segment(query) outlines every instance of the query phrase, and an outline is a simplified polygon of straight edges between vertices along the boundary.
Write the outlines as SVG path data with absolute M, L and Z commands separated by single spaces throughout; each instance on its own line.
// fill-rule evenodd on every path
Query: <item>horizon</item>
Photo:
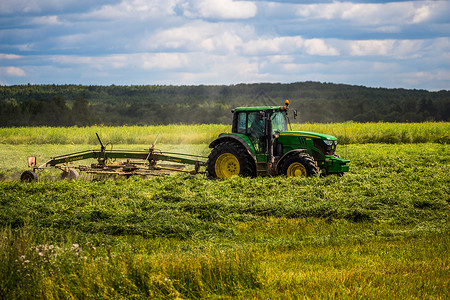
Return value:
M 46 83 L 40 84 L 29 83 L 6 85 L 0 83 L 0 87 L 28 86 L 78 86 L 87 87 L 91 86 L 106 87 L 111 87 L 115 86 L 120 87 L 129 87 L 140 86 L 145 87 L 145 86 L 168 87 L 197 87 L 204 86 L 206 87 L 223 86 L 229 87 L 241 85 L 252 85 L 265 84 L 278 85 L 276 84 L 285 85 L 295 84 L 310 83 L 321 84 L 340 85 L 363 88 L 372 89 L 402 90 L 409 90 L 426 91 L 431 93 L 438 92 L 450 92 L 450 89 L 432 90 L 413 88 L 381 87 L 383 86 L 375 87 L 354 84 L 338 83 L 330 82 L 310 81 L 299 81 L 295 82 L 286 83 L 276 82 L 258 82 L 246 83 L 244 82 L 232 84 L 168 84 L 111 84 L 107 85 L 99 84 L 77 84 L 73 83 L 55 84 Z

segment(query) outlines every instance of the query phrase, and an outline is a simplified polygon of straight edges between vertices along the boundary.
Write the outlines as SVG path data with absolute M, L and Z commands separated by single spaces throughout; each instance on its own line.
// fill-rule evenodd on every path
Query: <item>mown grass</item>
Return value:
M 134 126 L 112 127 L 107 126 L 77 127 L 65 127 L 61 128 L 45 127 L 0 128 L 0 144 L 9 144 L 13 145 L 28 144 L 98 144 L 95 133 L 99 133 L 104 143 L 121 144 L 141 144 L 152 145 L 159 133 L 159 142 L 165 144 L 202 144 L 209 143 L 221 133 L 231 131 L 231 125 L 210 125 L 177 125 L 155 126 Z M 345 122 L 347 123 L 319 124 L 293 124 L 291 129 L 324 133 L 336 136 L 341 144 L 370 143 L 437 143 L 448 144 L 450 140 L 450 122 L 400 123 L 361 123 Z
M 193 176 L 183 175 L 149 178 L 134 178 L 94 182 L 84 181 L 46 181 L 29 184 L 12 181 L 0 181 L 0 260 L 0 298 L 11 299 L 36 298 L 52 299 L 59 298 L 131 298 L 135 299 L 158 298 L 293 298 L 446 299 L 450 297 L 449 287 L 450 269 L 449 251 L 450 229 L 450 146 L 446 144 L 424 143 L 420 144 L 371 144 L 351 145 L 341 148 L 341 155 L 351 159 L 351 171 L 343 177 L 334 176 L 304 179 L 272 178 L 233 178 L 229 180 L 207 180 L 201 175 Z M 202 153 L 207 145 L 185 146 L 185 151 Z M 58 150 L 64 153 L 77 145 L 60 146 Z M 14 147 L 1 153 L 14 152 Z

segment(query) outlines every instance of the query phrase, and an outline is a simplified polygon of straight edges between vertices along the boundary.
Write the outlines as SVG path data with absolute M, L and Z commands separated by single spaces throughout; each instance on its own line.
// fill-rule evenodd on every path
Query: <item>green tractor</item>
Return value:
M 287 99 L 284 106 L 244 107 L 234 108 L 233 113 L 232 133 L 223 133 L 208 146 L 212 149 L 206 165 L 208 176 L 214 178 L 229 178 L 235 176 L 271 176 L 284 175 L 290 177 L 302 177 L 335 174 L 341 176 L 349 170 L 349 160 L 340 158 L 335 152 L 337 143 L 337 137 L 324 134 L 300 131 L 288 131 L 287 127 L 289 122 L 288 115 L 289 102 Z

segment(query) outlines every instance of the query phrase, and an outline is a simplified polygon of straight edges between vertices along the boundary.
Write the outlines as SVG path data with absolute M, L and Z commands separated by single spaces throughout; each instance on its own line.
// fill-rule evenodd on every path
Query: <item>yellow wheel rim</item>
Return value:
M 287 170 L 287 177 L 305 177 L 307 176 L 307 172 L 306 169 L 303 164 L 302 164 L 298 162 L 295 162 L 290 165 L 289 166 Z
M 231 177 L 239 175 L 240 171 L 240 165 L 238 159 L 233 154 L 229 153 L 222 153 L 217 159 L 215 165 L 215 170 L 217 177 L 222 178 L 231 178 Z

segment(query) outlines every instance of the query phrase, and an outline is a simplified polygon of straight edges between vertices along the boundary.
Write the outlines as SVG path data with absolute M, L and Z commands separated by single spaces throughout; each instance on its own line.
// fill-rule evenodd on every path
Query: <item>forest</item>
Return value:
M 352 121 L 357 122 L 399 122 L 450 121 L 450 90 L 435 91 L 379 88 L 329 83 L 311 82 L 299 82 L 290 84 L 266 83 L 206 86 L 164 86 L 154 85 L 132 86 L 37 85 L 0 86 L 0 127 L 41 126 L 87 126 L 98 124 L 114 126 L 131 125 L 202 124 L 231 124 L 231 109 L 238 106 L 283 105 L 285 99 L 290 99 L 291 109 L 298 109 L 298 118 L 290 121 L 297 123 L 324 123 Z

